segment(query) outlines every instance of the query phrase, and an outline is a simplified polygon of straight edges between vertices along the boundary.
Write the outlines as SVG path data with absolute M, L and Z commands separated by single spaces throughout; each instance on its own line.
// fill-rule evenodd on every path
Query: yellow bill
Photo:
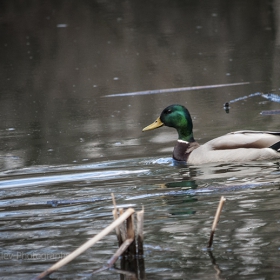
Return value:
M 146 131 L 155 129 L 160 127 L 164 125 L 164 124 L 160 119 L 160 117 L 158 117 L 155 122 L 154 122 L 143 129 L 142 131 Z

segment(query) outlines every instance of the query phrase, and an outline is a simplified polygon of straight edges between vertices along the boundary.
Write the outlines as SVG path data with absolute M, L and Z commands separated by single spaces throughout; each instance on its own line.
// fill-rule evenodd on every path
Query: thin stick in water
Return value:
M 116 204 L 115 197 L 113 193 L 111 193 L 113 205 L 114 205 L 114 208 L 112 212 L 113 214 L 114 220 L 117 220 L 119 216 L 118 215 L 118 210 Z M 118 225 L 115 229 L 119 245 L 120 247 L 123 242 L 120 231 L 120 227 Z
M 121 255 L 126 251 L 128 247 L 134 240 L 131 238 L 126 240 L 125 240 L 116 252 L 108 261 L 106 265 L 105 265 L 101 268 L 93 272 L 92 274 L 96 274 L 100 272 L 108 269 L 111 268 Z
M 122 239 L 121 235 L 120 228 L 118 225 L 115 229 L 118 241 L 119 246 L 121 246 L 123 242 Z M 114 220 L 117 220 L 118 218 L 118 216 L 117 209 L 113 209 L 112 213 L 113 213 Z
M 115 198 L 114 193 L 111 193 L 112 200 L 115 210 L 117 207 L 116 206 L 116 202 Z
M 120 224 L 120 227 L 119 225 L 122 241 L 123 243 L 127 238 L 126 230 L 124 222 Z M 122 208 L 119 209 L 119 213 L 120 217 L 124 212 L 124 209 Z
M 132 239 L 133 239 L 133 241 L 128 248 L 128 253 L 133 256 L 137 255 L 136 254 L 136 250 L 135 235 L 134 218 L 134 216 L 132 215 L 127 218 L 127 238 Z
M 107 263 L 108 268 L 112 267 L 114 264 L 118 259 L 126 250 L 134 240 L 135 239 L 130 238 L 128 239 L 126 239 L 119 249 L 116 252 L 110 259 Z
M 227 199 L 223 196 L 222 196 L 219 203 L 214 220 L 212 226 L 210 237 L 208 244 L 208 248 L 211 248 L 213 241 L 214 235 L 221 213 L 224 203 L 226 200 Z
M 144 236 L 143 231 L 144 213 L 144 206 L 142 210 L 137 212 L 137 238 L 138 250 L 138 254 L 139 256 L 143 256 L 144 255 L 143 242 Z

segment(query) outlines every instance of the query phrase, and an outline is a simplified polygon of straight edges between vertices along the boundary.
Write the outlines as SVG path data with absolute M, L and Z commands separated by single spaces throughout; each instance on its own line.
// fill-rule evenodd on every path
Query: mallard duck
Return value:
M 175 104 L 169 106 L 162 111 L 161 115 L 157 118 L 155 122 L 144 128 L 143 131 L 147 131 L 164 126 L 172 127 L 176 129 L 178 133 L 178 139 L 173 152 L 173 158 L 178 161 L 184 161 L 190 164 L 201 164 L 217 162 L 242 162 L 260 160 L 265 160 L 280 159 L 280 132 L 260 131 L 248 131 L 250 130 L 232 132 L 214 139 L 200 146 L 194 139 L 193 132 L 193 125 L 191 116 L 189 112 L 184 106 Z

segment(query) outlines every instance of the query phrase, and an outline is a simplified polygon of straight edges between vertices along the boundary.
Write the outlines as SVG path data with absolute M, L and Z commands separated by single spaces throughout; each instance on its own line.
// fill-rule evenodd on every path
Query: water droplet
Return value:
M 57 24 L 57 28 L 66 28 L 68 25 L 69 24 Z

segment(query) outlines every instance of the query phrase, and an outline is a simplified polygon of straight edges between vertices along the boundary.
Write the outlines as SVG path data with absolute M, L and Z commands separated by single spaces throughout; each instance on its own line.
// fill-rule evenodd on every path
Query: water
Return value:
M 279 110 L 279 0 L 268 3 L 230 1 L 225 4 L 218 0 L 205 3 L 201 1 L 161 1 L 161 6 L 154 2 L 132 1 L 55 1 L 32 3 L 2 2 L 0 12 L 0 69 L 1 92 L 0 97 L 0 224 L 0 279 L 30 279 L 43 271 L 99 232 L 112 221 L 112 205 L 110 193 L 114 193 L 118 204 L 124 207 L 145 208 L 145 272 L 147 279 L 278 279 L 279 271 L 279 164 L 275 162 L 232 163 L 197 166 L 177 166 L 172 163 L 171 155 L 176 135 L 174 130 L 164 127 L 154 131 L 142 133 L 142 128 L 154 121 L 164 107 L 173 103 L 186 104 L 194 120 L 194 137 L 201 143 L 230 131 L 247 129 L 279 131 L 279 115 L 260 115 L 264 111 Z M 69 264 L 51 275 L 50 279 L 119 279 L 120 275 L 111 270 L 92 276 L 92 271 L 102 267 L 117 249 L 117 237 L 112 233 Z M 221 195 L 227 198 L 214 240 L 213 250 L 206 250 L 214 214 Z M 233 100 L 229 113 L 224 112 L 224 104 Z M 185 91 L 163 91 L 186 87 Z M 140 95 L 144 91 L 155 91 L 151 94 Z M 136 93 L 129 96 L 122 93 Z
M 140 158 L 138 159 L 92 164 L 42 168 L 37 167 L 27 170 L 18 170 L 2 174 L 1 197 L 1 273 L 2 277 L 28 279 L 44 270 L 55 261 L 66 255 L 101 230 L 112 221 L 111 213 L 112 207 L 110 193 L 114 192 L 119 205 L 139 209 L 144 205 L 145 209 L 145 254 L 146 274 L 148 279 L 186 279 L 215 277 L 215 267 L 212 263 L 214 257 L 221 272 L 222 279 L 230 277 L 244 279 L 249 275 L 253 279 L 257 274 L 276 279 L 278 274 L 275 263 L 279 256 L 277 223 L 279 219 L 278 209 L 279 171 L 278 165 L 270 163 L 258 163 L 243 165 L 217 165 L 198 167 L 174 167 L 170 158 Z M 74 261 L 54 274 L 54 278 L 77 279 L 90 279 L 90 272 L 99 268 L 111 257 L 117 247 L 116 237 L 113 233 Z M 212 257 L 206 249 L 213 217 L 221 194 L 228 198 L 215 236 Z M 94 275 L 93 279 L 116 279 L 118 275 L 107 272 L 108 276 L 104 276 L 104 272 L 98 276 Z M 2 188 L 4 184 L 10 184 L 9 188 Z

